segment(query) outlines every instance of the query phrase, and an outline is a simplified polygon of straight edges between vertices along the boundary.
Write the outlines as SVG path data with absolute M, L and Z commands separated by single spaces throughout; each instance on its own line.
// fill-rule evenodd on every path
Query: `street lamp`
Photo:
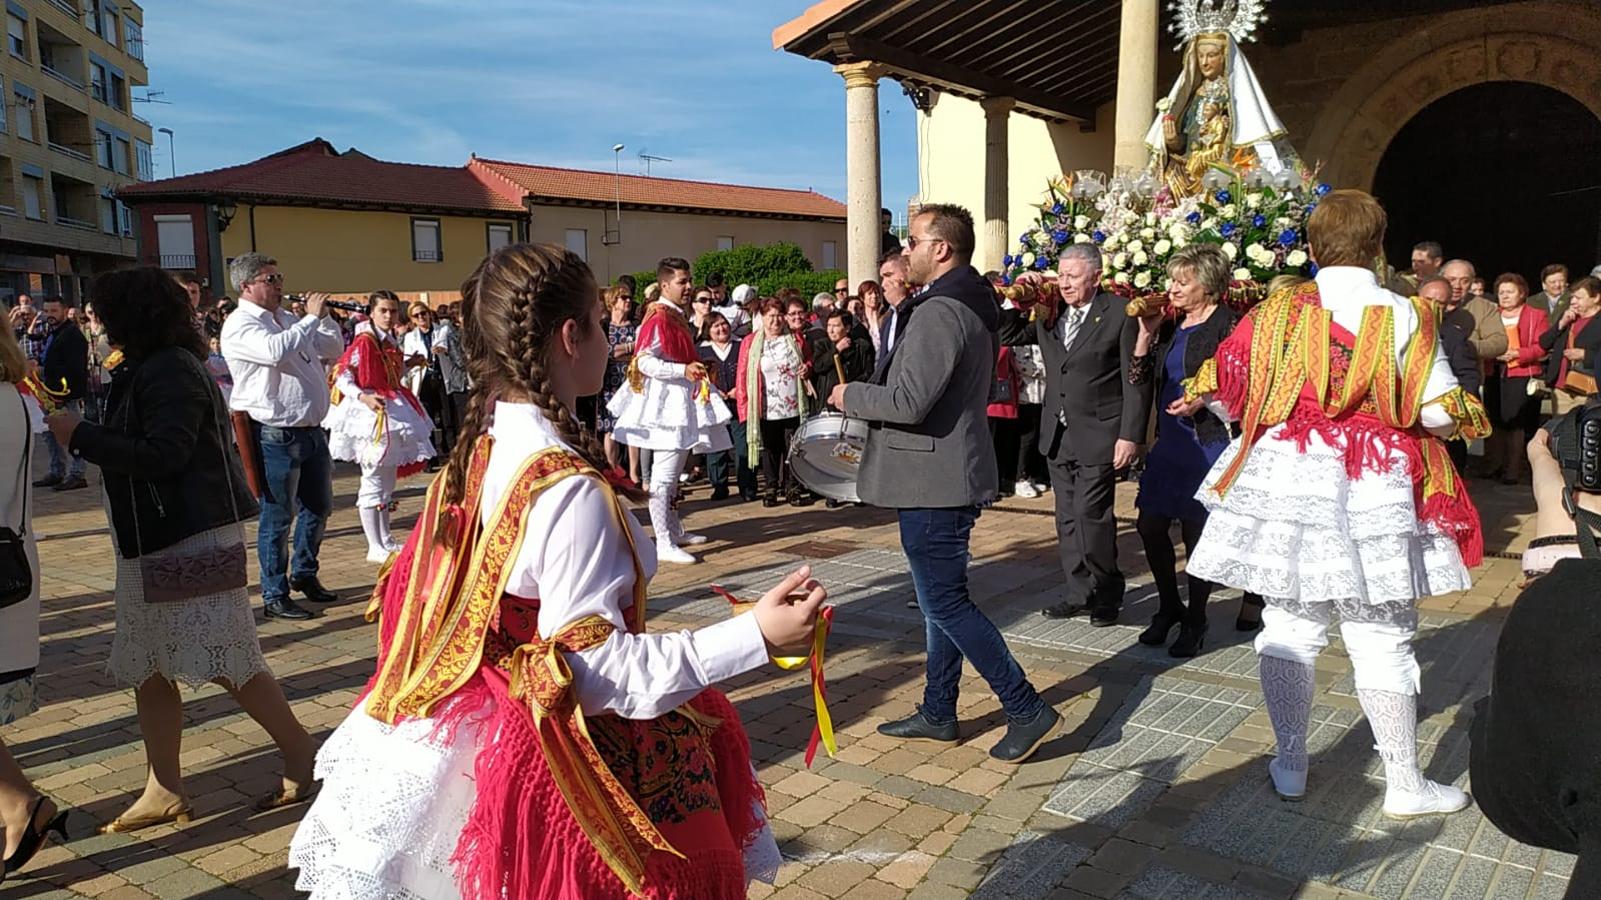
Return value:
M 158 129 L 158 133 L 165 134 L 169 139 L 169 158 L 172 176 L 176 177 L 175 144 L 174 132 L 171 128 L 163 127 Z
M 621 244 L 621 233 L 620 220 L 621 216 L 620 197 L 620 153 L 625 147 L 623 143 L 618 143 L 613 146 L 614 158 L 614 189 L 616 230 L 611 239 L 603 242 L 611 244 Z

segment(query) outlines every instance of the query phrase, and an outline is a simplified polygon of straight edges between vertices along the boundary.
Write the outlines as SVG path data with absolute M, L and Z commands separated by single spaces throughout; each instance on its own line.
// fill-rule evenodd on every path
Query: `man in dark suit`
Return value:
M 1527 305 L 1547 312 L 1551 322 L 1556 323 L 1562 318 L 1570 303 L 1572 295 L 1569 289 L 1570 272 L 1567 266 L 1558 263 L 1545 266 L 1540 273 L 1542 290 L 1527 299 Z
M 883 376 L 888 364 L 890 352 L 909 320 L 910 310 L 907 301 L 916 288 L 908 278 L 908 262 L 899 248 L 881 256 L 879 268 L 880 283 L 886 304 L 890 307 L 890 313 L 882 318 L 879 327 L 879 340 L 873 379 L 876 383 L 883 383 Z
M 1002 762 L 1021 763 L 1054 734 L 1062 720 L 1028 681 L 997 628 L 971 598 L 968 587 L 969 541 L 981 509 L 997 497 L 997 473 L 986 411 L 999 346 L 996 335 L 999 309 L 993 289 L 969 263 L 976 242 L 970 213 L 958 206 L 930 205 L 913 218 L 905 248 L 910 278 L 929 287 L 900 308 L 902 315 L 913 313 L 895 345 L 882 352 L 889 357 L 883 380 L 837 385 L 829 396 L 830 405 L 871 424 L 858 480 L 863 501 L 897 511 L 903 547 L 926 624 L 926 682 L 923 702 L 910 717 L 878 726 L 881 735 L 954 744 L 959 740 L 957 701 L 963 659 L 972 664 L 1001 700 L 1009 728 L 989 754 Z
M 43 303 L 42 314 L 47 323 L 40 358 L 40 374 L 43 384 L 52 391 L 61 390 L 64 383 L 66 392 L 61 410 L 82 414 L 88 379 L 88 344 L 83 332 L 69 314 L 73 302 L 59 297 L 49 297 Z M 47 477 L 34 482 L 34 487 L 50 487 L 58 491 L 74 490 L 86 487 L 84 459 L 73 455 L 49 434 L 44 437 L 49 453 L 49 468 Z
M 1087 610 L 1094 626 L 1116 624 L 1126 583 L 1117 563 L 1116 524 L 1113 513 L 1116 473 L 1134 463 L 1147 432 L 1152 386 L 1130 384 L 1128 371 L 1138 334 L 1138 320 L 1125 315 L 1123 298 L 1099 291 L 1102 265 L 1099 248 L 1091 244 L 1075 244 L 1063 251 L 1058 264 L 1058 291 L 1061 299 L 1052 315 L 1041 317 L 1034 327 L 1048 377 L 1041 418 L 1039 449 L 1047 459 L 1055 500 L 1060 557 L 1066 581 L 1066 599 L 1041 611 L 1049 618 L 1066 618 Z
M 1417 296 L 1433 301 L 1439 317 L 1439 341 L 1453 372 L 1464 391 L 1478 397 L 1482 382 L 1482 371 L 1477 354 L 1471 342 L 1476 325 L 1473 315 L 1465 308 L 1451 305 L 1452 290 L 1451 283 L 1442 276 L 1438 275 L 1422 279 L 1415 291 Z M 1447 440 L 1447 449 L 1459 471 L 1465 471 L 1468 461 L 1467 442 L 1461 439 Z

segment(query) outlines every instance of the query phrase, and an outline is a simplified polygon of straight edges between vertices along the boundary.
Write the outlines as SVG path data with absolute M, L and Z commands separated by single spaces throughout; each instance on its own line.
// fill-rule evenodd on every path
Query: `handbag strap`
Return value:
M 217 413 L 217 402 L 220 398 L 220 390 L 207 374 L 203 379 L 208 387 L 208 398 L 216 430 L 228 487 L 228 493 L 235 523 L 240 521 L 236 493 L 232 479 L 232 466 L 226 451 L 227 445 L 224 441 L 221 426 L 221 418 Z M 130 510 L 134 520 L 134 530 L 136 558 L 143 558 L 142 538 L 137 509 L 137 500 L 134 489 L 135 478 L 129 476 Z M 127 401 L 131 406 L 135 401 L 130 388 Z M 127 419 L 124 419 L 123 434 L 128 436 Z M 149 479 L 143 479 L 147 485 L 154 485 Z

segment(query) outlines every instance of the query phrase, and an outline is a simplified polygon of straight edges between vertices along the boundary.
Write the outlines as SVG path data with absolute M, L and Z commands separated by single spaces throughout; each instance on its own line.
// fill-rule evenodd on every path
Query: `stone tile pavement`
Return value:
M 1045 621 L 1036 611 L 1059 598 L 1051 498 L 1006 501 L 982 516 L 974 535 L 973 589 L 1036 683 L 1067 720 L 1067 730 L 1026 766 L 1003 766 L 986 756 L 1005 724 L 993 696 L 969 668 L 962 684 L 963 741 L 960 745 L 902 744 L 875 734 L 876 724 L 908 713 L 920 697 L 922 629 L 891 514 L 872 509 L 778 508 L 708 503 L 702 486 L 683 507 L 691 527 L 711 537 L 704 565 L 667 569 L 652 584 L 653 628 L 694 627 L 728 614 L 708 583 L 754 594 L 803 560 L 829 585 L 838 610 L 827 670 L 841 752 L 806 769 L 801 757 L 813 721 L 805 676 L 761 670 L 726 685 L 745 719 L 786 862 L 776 887 L 756 885 L 751 896 L 783 900 L 980 897 L 991 898 L 1558 897 L 1573 860 L 1509 842 L 1475 812 L 1401 826 L 1377 814 L 1383 782 L 1338 643 L 1320 660 L 1311 795 L 1301 804 L 1282 804 L 1269 792 L 1262 768 L 1274 741 L 1260 701 L 1250 643 L 1231 629 L 1237 602 L 1229 592 L 1216 599 L 1206 653 L 1182 664 L 1134 641 L 1155 603 L 1131 527 L 1119 539 L 1131 587 L 1121 626 Z M 74 841 L 42 850 L 25 878 L 0 886 L 5 898 L 296 897 L 284 857 L 300 811 L 254 814 L 249 801 L 277 783 L 278 763 L 264 734 L 215 687 L 186 693 L 185 772 L 197 822 L 131 836 L 93 836 L 91 827 L 115 817 L 143 783 L 144 761 L 130 694 L 103 674 L 114 628 L 110 548 L 97 493 L 41 496 L 36 517 L 44 566 L 42 710 L 0 732 L 33 779 L 75 813 Z M 360 618 L 373 575 L 351 507 L 356 479 L 346 471 L 336 483 L 337 507 L 323 554 L 323 580 L 347 598 L 310 623 L 263 622 L 261 644 L 298 714 L 320 740 L 344 717 L 371 671 L 375 632 Z M 1424 757 L 1431 777 L 1466 785 L 1466 734 L 1474 699 L 1482 695 L 1501 615 L 1516 596 L 1517 562 L 1492 556 L 1470 592 L 1428 601 L 1418 645 L 1424 664 Z M 1516 556 L 1531 512 L 1519 491 L 1476 482 L 1492 549 Z M 403 497 L 403 525 L 419 504 L 415 482 Z M 1132 514 L 1132 489 L 1122 488 L 1118 511 Z

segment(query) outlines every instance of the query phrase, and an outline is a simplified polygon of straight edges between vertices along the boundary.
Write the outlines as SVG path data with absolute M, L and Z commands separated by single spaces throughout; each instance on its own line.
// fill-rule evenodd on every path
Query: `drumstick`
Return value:
M 839 380 L 839 383 L 843 384 L 846 383 L 846 379 L 841 360 L 837 352 L 834 354 L 834 363 Z

